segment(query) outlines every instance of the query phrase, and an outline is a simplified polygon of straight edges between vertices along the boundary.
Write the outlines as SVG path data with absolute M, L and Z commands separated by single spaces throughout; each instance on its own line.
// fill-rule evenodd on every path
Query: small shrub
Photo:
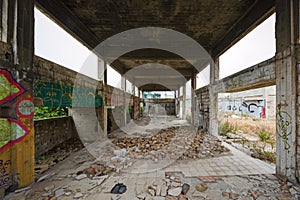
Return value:
M 227 136 L 227 133 L 232 132 L 233 132 L 233 128 L 229 122 L 225 121 L 225 122 L 220 124 L 219 127 L 219 135 L 223 136 Z
M 271 133 L 269 131 L 261 130 L 257 132 L 257 134 L 262 142 L 268 142 L 271 138 Z
M 270 162 L 275 163 L 276 159 L 276 152 L 265 151 L 259 150 L 255 150 L 252 154 L 251 156 L 255 158 L 261 159 L 262 160 L 266 160 Z
M 68 111 L 66 107 L 35 107 L 34 119 L 39 119 L 50 118 L 57 117 L 66 116 L 68 115 Z

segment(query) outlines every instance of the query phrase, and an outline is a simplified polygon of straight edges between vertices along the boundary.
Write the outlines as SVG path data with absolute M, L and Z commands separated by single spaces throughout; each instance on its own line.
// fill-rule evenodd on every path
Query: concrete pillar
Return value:
M 177 90 L 174 91 L 175 107 L 175 116 L 177 116 L 178 112 L 178 107 L 177 103 L 178 101 Z
M 195 117 L 196 109 L 195 96 L 196 82 L 196 75 L 193 75 L 192 79 L 191 80 L 191 124 L 194 125 L 195 125 L 195 121 L 196 121 L 195 119 L 196 115 Z
M 177 109 L 178 114 L 179 118 L 181 118 L 180 113 L 181 115 L 181 109 L 182 109 L 180 105 L 181 97 L 180 90 L 180 86 L 178 89 L 178 96 Z
M 124 103 L 122 111 L 123 111 L 123 122 L 119 125 L 124 126 L 127 124 L 127 108 L 128 104 L 127 106 L 126 95 L 126 79 L 123 75 L 121 78 L 121 87 L 123 91 L 123 101 Z
M 0 50 L 2 55 L 9 55 L 8 60 L 1 56 L 0 76 L 8 81 L 3 81 L 5 91 L 0 99 L 0 120 L 1 134 L 8 136 L 6 142 L 0 146 L 0 159 L 4 166 L 8 166 L 1 173 L 0 177 L 1 181 L 0 195 L 0 199 L 3 199 L 4 190 L 11 186 L 14 188 L 23 187 L 31 184 L 34 180 L 34 126 L 33 117 L 34 111 L 33 98 L 33 66 L 34 44 L 34 0 L 15 1 L 11 0 L 3 0 L 1 7 L 1 39 L 4 43 Z
M 99 81 L 103 83 L 102 85 L 103 89 L 102 87 L 103 92 L 102 93 L 102 97 L 104 97 L 105 91 L 105 85 L 107 85 L 107 63 L 103 60 L 98 57 L 98 77 Z M 107 135 L 107 127 L 108 117 L 106 101 L 105 103 L 104 100 L 102 106 L 97 109 L 98 120 L 100 124 L 102 130 L 105 135 Z
M 210 77 L 209 94 L 210 98 L 209 117 L 209 133 L 213 135 L 218 135 L 218 93 L 215 93 L 213 90 L 213 85 L 218 79 L 219 81 L 219 65 L 218 58 L 214 61 L 216 62 L 211 61 L 210 66 Z
M 186 119 L 186 83 L 183 87 L 182 102 L 182 106 L 183 104 L 182 109 L 182 118 L 185 119 Z
M 294 181 L 299 180 L 300 168 L 300 144 L 296 142 L 298 136 L 298 141 L 300 141 L 299 127 L 299 121 L 300 117 L 299 110 L 299 87 L 300 87 L 298 78 L 300 70 L 299 61 L 300 63 L 299 28 L 299 0 L 293 0 L 287 1 L 277 0 L 276 3 L 276 100 L 277 104 L 276 121 L 277 126 L 276 143 L 276 149 L 277 153 L 276 162 L 276 173 L 282 175 L 286 176 L 289 180 Z

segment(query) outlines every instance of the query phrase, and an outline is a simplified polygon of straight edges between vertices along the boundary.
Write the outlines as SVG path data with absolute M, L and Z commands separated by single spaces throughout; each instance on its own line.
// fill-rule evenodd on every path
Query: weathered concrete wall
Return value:
M 78 131 L 83 132 L 85 128 L 92 131 L 95 130 L 100 130 L 105 133 L 107 132 L 107 122 L 108 118 L 113 124 L 113 130 L 121 126 L 124 126 L 126 120 L 126 123 L 130 122 L 131 117 L 125 117 L 125 110 L 127 106 L 135 106 L 133 116 L 135 119 L 137 116 L 139 98 L 136 97 L 117 88 L 108 85 L 104 85 L 100 82 L 84 75 L 47 60 L 36 56 L 34 59 L 34 73 L 36 78 L 34 82 L 34 86 L 35 90 L 34 95 L 35 105 L 56 106 L 73 106 L 73 115 Z M 107 114 L 106 106 L 115 106 L 117 113 L 114 120 L 112 113 Z M 73 102 L 76 97 L 78 98 L 80 103 L 78 105 Z M 77 87 L 78 85 L 78 95 L 74 91 Z M 101 126 L 96 125 L 95 119 L 98 119 L 98 124 Z M 86 110 L 90 110 L 92 112 L 86 112 Z M 81 125 L 77 125 L 77 120 L 78 122 Z M 74 107 L 76 108 L 74 112 Z
M 218 98 L 218 110 L 224 112 L 222 113 L 231 114 L 244 115 L 246 116 L 260 118 L 265 118 L 271 120 L 275 120 L 276 116 L 276 86 L 268 86 L 270 87 L 259 88 L 240 92 L 230 93 L 219 93 Z
M 201 128 L 208 129 L 209 127 L 209 119 L 210 105 L 209 92 L 209 88 L 210 87 L 206 86 L 195 91 L 196 97 L 197 97 L 195 103 L 197 107 L 198 113 L 195 113 L 195 124 L 199 124 L 197 125 Z
M 34 59 L 34 67 L 33 69 L 35 77 L 34 82 L 34 95 L 35 105 L 54 106 L 70 106 L 74 105 L 79 106 L 102 106 L 102 95 L 103 87 L 103 83 L 84 75 L 64 67 L 52 62 L 36 56 Z
M 218 81 L 213 85 L 213 92 L 215 93 L 226 92 L 237 92 L 258 88 L 275 85 L 275 58 L 270 59 L 253 66 L 243 70 L 225 78 Z
M 46 119 L 42 119 L 36 120 L 34 121 L 35 135 L 35 159 L 40 158 L 38 157 L 50 150 L 54 147 L 66 141 L 71 138 L 78 137 L 78 135 L 72 117 L 68 116 L 69 117 L 62 117 Z
M 215 82 L 214 84 L 206 86 L 195 91 L 197 98 L 196 107 L 197 105 L 197 110 L 195 120 L 195 124 L 202 128 L 208 129 L 210 123 L 209 116 L 213 112 L 211 108 L 210 96 L 223 92 L 238 92 L 256 88 L 270 86 L 275 84 L 275 57 L 270 59 L 234 74 L 230 76 Z M 217 134 L 216 132 L 211 134 Z
M 146 99 L 144 100 L 145 104 L 145 107 L 144 112 L 152 114 L 165 115 L 175 115 L 175 99 Z

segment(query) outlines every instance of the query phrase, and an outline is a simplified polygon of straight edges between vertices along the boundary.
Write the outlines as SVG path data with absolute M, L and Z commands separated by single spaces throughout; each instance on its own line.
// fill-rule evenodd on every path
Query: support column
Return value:
M 191 124 L 194 125 L 195 125 L 195 116 L 196 110 L 195 97 L 196 81 L 196 75 L 194 74 L 191 80 Z
M 180 113 L 181 115 L 181 108 L 182 110 L 180 103 L 181 100 L 180 87 L 178 89 L 178 102 L 177 106 L 178 110 L 177 108 L 178 116 L 180 118 L 181 118 Z
M 0 177 L 1 181 L 0 192 L 0 199 L 2 199 L 5 191 L 8 187 L 15 188 L 20 188 L 31 184 L 34 180 L 34 126 L 33 117 L 34 113 L 33 96 L 33 66 L 34 44 L 34 0 L 28 0 L 19 1 L 15 0 L 3 0 L 1 5 L 2 9 L 1 21 L 2 21 L 1 38 L 4 47 L 0 50 L 2 55 L 9 55 L 8 59 L 0 58 L 0 76 L 4 85 L 1 91 L 0 106 L 0 120 L 1 134 L 5 140 L 3 140 L 0 146 L 0 159 L 3 166 L 7 166 L 2 171 Z
M 175 107 L 175 116 L 177 116 L 178 112 L 177 113 L 178 110 L 177 101 L 178 103 L 177 90 L 175 90 L 174 93 Z
M 107 127 L 108 119 L 107 106 L 105 101 L 104 100 L 105 95 L 106 91 L 105 92 L 105 87 L 107 84 L 107 63 L 103 60 L 98 57 L 98 72 L 99 84 L 102 88 L 101 87 L 102 93 L 101 95 L 103 98 L 102 106 L 98 108 L 98 117 L 99 123 L 103 132 L 103 134 L 107 135 Z
M 182 107 L 183 111 L 182 109 L 182 118 L 185 119 L 186 119 L 186 83 L 183 87 L 183 90 L 182 103 L 183 106 Z
M 121 78 L 121 87 L 123 91 L 123 101 L 124 103 L 122 111 L 123 109 L 123 124 L 122 122 L 121 126 L 125 126 L 127 123 L 127 108 L 126 93 L 126 79 L 123 75 Z
M 293 0 L 285 1 L 277 0 L 276 3 L 276 100 L 277 104 L 276 121 L 277 126 L 276 143 L 276 149 L 277 153 L 276 162 L 276 173 L 287 177 L 291 181 L 299 180 L 300 168 L 300 145 L 299 122 L 300 116 L 298 103 L 300 103 L 299 95 L 299 86 L 300 88 L 298 77 L 300 73 L 300 67 L 299 28 L 299 0 Z M 298 143 L 296 142 L 298 136 Z
M 218 93 L 215 93 L 213 90 L 213 83 L 214 85 L 216 81 L 219 80 L 219 64 L 218 59 L 219 58 L 215 59 L 215 62 L 211 61 L 210 66 L 210 79 L 209 94 L 210 98 L 209 117 L 209 133 L 213 135 L 218 135 Z

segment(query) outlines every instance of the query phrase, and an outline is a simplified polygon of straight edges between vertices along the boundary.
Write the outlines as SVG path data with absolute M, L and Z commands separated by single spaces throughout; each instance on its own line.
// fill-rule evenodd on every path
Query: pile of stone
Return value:
M 181 127 L 172 127 L 167 129 L 163 129 L 156 134 L 145 137 L 135 137 L 131 138 L 127 137 L 117 139 L 112 142 L 121 149 L 126 149 L 130 159 L 151 159 L 157 162 L 162 159 L 194 159 L 212 157 L 220 155 L 225 152 L 228 152 L 228 149 L 221 145 L 221 141 L 214 136 L 210 135 L 205 132 L 201 130 L 196 130 L 190 126 L 185 126 Z
M 151 135 L 147 137 L 136 137 L 132 138 L 126 137 L 118 139 L 113 141 L 113 143 L 122 149 L 123 148 L 128 148 L 137 147 L 139 151 L 139 152 L 144 153 L 150 152 L 150 151 L 162 149 L 168 145 L 173 137 L 175 136 L 179 128 L 177 127 L 172 127 L 167 129 L 163 129 L 156 134 L 151 136 Z
M 230 151 L 222 145 L 220 140 L 216 137 L 212 135 L 208 134 L 204 131 L 203 130 L 199 130 L 196 135 L 193 141 L 187 151 L 183 153 L 183 155 L 179 158 L 183 159 L 190 158 L 194 159 L 201 158 L 205 158 L 218 156 L 226 152 Z

